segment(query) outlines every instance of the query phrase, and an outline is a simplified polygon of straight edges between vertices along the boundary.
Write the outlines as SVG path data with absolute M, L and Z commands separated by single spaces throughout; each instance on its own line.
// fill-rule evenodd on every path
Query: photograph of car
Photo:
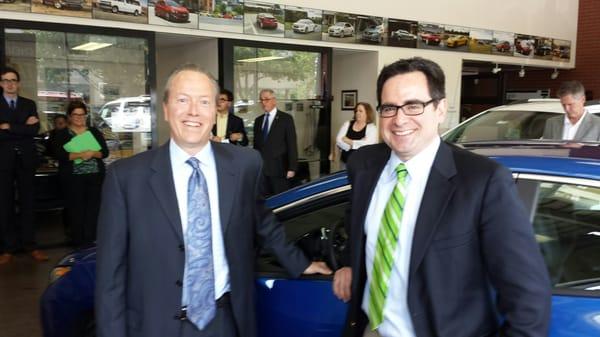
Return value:
M 293 31 L 297 33 L 304 33 L 315 32 L 317 26 L 312 20 L 308 19 L 301 19 L 297 21 L 292 25 L 292 27 Z
M 143 14 L 142 7 L 139 1 L 135 0 L 99 0 L 98 7 L 102 10 L 106 11 L 110 11 L 114 14 L 120 13 L 125 14 L 131 14 L 135 16 L 139 16 Z
M 83 9 L 84 1 L 85 0 L 41 0 L 44 5 L 52 6 L 57 9 L 76 9 L 80 10 Z
M 531 56 L 534 49 L 534 40 L 532 39 L 517 39 L 515 42 L 515 55 L 520 56 Z
M 278 25 L 278 20 L 272 14 L 268 13 L 258 13 L 256 17 L 256 23 L 260 29 L 277 29 Z
M 340 37 L 353 36 L 355 31 L 354 27 L 350 23 L 344 22 L 336 22 L 336 23 L 328 28 L 328 35 L 332 37 Z
M 463 35 L 453 35 L 447 39 L 445 45 L 450 48 L 453 48 L 467 45 L 468 41 L 469 40 L 467 36 Z
M 189 13 L 188 9 L 173 0 L 158 0 L 155 4 L 154 9 L 154 13 L 156 17 L 160 17 L 168 21 L 175 22 L 189 22 Z
M 361 38 L 361 40 L 365 41 L 381 43 L 383 40 L 383 29 L 382 25 L 371 25 L 366 28 L 366 29 L 362 31 Z
M 550 337 L 595 336 L 600 329 L 600 321 L 590 318 L 597 314 L 600 302 L 598 270 L 600 266 L 600 193 L 600 148 L 592 144 L 575 147 L 560 143 L 523 142 L 519 143 L 497 141 L 486 144 L 461 141 L 458 145 L 468 150 L 491 158 L 511 169 L 523 207 L 529 212 L 536 238 L 545 261 L 553 287 Z M 255 282 L 258 336 L 269 337 L 341 336 L 348 306 L 332 294 L 332 276 L 307 276 L 292 280 L 269 252 L 260 251 L 256 261 L 257 270 Z M 335 270 L 347 239 L 343 224 L 351 187 L 344 172 L 340 172 L 298 187 L 268 199 L 268 204 L 285 227 L 287 237 L 298 245 L 310 259 L 325 261 Z M 93 336 L 93 322 L 96 251 L 94 246 L 65 256 L 51 271 L 50 283 L 40 300 L 44 337 Z
M 511 45 L 509 41 L 501 41 L 497 43 L 496 44 L 494 47 L 498 52 L 509 52 L 511 49 Z
M 549 45 L 543 44 L 545 45 L 537 46 L 534 52 L 534 55 L 543 57 L 546 56 L 551 56 L 552 54 L 552 47 Z
M 409 40 L 413 40 L 417 39 L 417 36 L 403 29 L 399 29 L 395 31 L 392 31 L 391 33 L 391 37 L 400 40 L 405 40 L 403 39 Z
M 434 33 L 428 32 L 424 32 L 420 34 L 420 37 L 421 41 L 427 45 L 439 45 L 441 41 L 441 34 Z

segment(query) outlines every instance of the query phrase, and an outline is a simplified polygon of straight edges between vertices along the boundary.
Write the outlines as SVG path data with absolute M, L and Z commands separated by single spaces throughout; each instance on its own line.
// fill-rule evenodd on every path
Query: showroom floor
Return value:
M 39 299 L 47 285 L 49 272 L 53 265 L 71 249 L 64 245 L 64 234 L 60 212 L 44 212 L 36 214 L 38 226 L 37 240 L 43 250 L 50 258 L 49 262 L 41 263 L 35 261 L 27 255 L 16 255 L 11 263 L 0 266 L 0 337 L 42 337 L 39 313 Z

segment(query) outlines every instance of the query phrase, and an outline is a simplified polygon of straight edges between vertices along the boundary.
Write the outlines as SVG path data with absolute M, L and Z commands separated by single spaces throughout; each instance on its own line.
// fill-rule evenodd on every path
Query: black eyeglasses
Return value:
M 400 106 L 391 104 L 384 104 L 379 106 L 378 109 L 379 113 L 382 118 L 388 118 L 395 117 L 400 109 L 407 116 L 415 116 L 423 114 L 427 105 L 439 101 L 436 99 L 432 99 L 426 102 L 410 102 Z
M 19 82 L 19 80 L 17 79 L 2 79 L 1 82 L 5 84 L 15 84 Z

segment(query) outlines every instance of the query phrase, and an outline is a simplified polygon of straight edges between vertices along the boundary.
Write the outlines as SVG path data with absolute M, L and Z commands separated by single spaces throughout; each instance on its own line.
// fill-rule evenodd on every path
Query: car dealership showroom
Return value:
M 503 336 L 600 337 L 600 57 L 599 0 L 504 0 L 408 1 L 210 0 L 0 0 L 0 83 L 4 97 L 0 105 L 0 337 L 183 336 L 316 337 L 367 336 Z

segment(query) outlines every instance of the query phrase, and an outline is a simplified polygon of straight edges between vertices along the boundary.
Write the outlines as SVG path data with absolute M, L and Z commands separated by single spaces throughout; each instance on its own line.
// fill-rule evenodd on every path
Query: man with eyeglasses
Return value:
M 352 188 L 348 218 L 346 224 L 349 235 L 345 266 L 336 271 L 333 287 L 335 295 L 345 301 L 351 301 L 345 336 L 425 337 L 442 336 L 547 336 L 551 296 L 549 278 L 527 215 L 520 202 L 510 172 L 496 162 L 441 141 L 437 129 L 446 116 L 445 77 L 441 68 L 434 62 L 417 57 L 398 61 L 382 69 L 377 82 L 381 133 L 384 143 L 361 148 L 348 161 L 348 175 Z
M 274 195 L 285 191 L 290 188 L 290 181 L 295 175 L 298 157 L 296 132 L 293 117 L 288 114 L 276 108 L 277 102 L 274 91 L 270 89 L 264 89 L 260 91 L 259 98 L 264 114 L 256 118 L 254 122 L 254 149 L 258 150 L 262 156 L 264 164 L 263 168 L 264 180 L 263 186 L 265 195 Z
M 38 249 L 35 242 L 34 221 L 34 202 L 35 198 L 34 183 L 37 156 L 34 141 L 39 129 L 39 121 L 35 102 L 19 95 L 20 78 L 19 74 L 15 69 L 6 67 L 0 73 L 0 86 L 3 90 L 3 99 L 0 99 L 0 259 L 0 265 L 9 263 L 16 251 L 23 250 L 27 252 L 37 261 L 47 261 L 48 257 Z M 19 215 L 15 214 L 15 191 L 18 198 L 18 205 Z
M 229 90 L 221 89 L 217 103 L 217 107 L 216 122 L 212 129 L 212 134 L 211 141 L 230 143 L 236 145 L 246 146 L 248 144 L 248 140 L 242 119 L 231 112 L 231 108 L 233 99 L 233 95 Z

